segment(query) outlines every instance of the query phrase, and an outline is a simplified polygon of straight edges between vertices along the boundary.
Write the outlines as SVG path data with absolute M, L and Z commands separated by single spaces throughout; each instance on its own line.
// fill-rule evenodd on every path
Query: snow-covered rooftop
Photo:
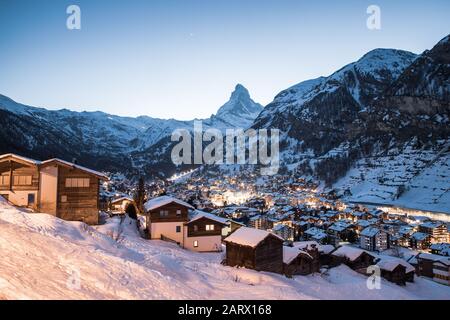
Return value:
M 303 251 L 296 247 L 293 247 L 283 246 L 283 261 L 285 264 L 289 264 L 290 263 L 296 258 L 300 255 L 303 255 L 311 259 L 312 259 L 311 254 L 310 256 L 307 252 Z
M 100 172 L 87 168 L 83 166 L 66 161 L 61 159 L 55 158 L 52 159 L 47 160 L 40 162 L 42 163 L 39 164 L 44 165 L 52 163 L 56 163 L 73 168 L 77 169 L 96 176 L 101 179 L 108 180 L 110 179 L 104 174 Z
M 262 230 L 251 228 L 245 227 L 241 227 L 225 239 L 224 241 L 239 244 L 245 246 L 256 247 L 258 244 L 269 236 L 272 236 L 284 241 L 281 237 L 272 233 Z
M 391 271 L 392 271 L 399 265 L 403 265 L 406 269 L 406 273 L 414 272 L 415 268 L 410 264 L 402 259 L 390 257 L 388 258 L 384 256 L 383 256 L 379 262 L 377 264 L 382 270 Z
M 366 227 L 361 233 L 362 236 L 371 237 L 373 237 L 380 232 L 380 229 L 379 229 L 375 227 Z
M 360 257 L 365 251 L 361 249 L 348 246 L 342 246 L 332 253 L 332 255 L 348 258 L 351 261 L 353 261 Z
M 112 200 L 111 203 L 114 203 L 112 204 L 124 201 L 134 201 L 132 197 L 127 196 L 123 196 L 125 197 L 122 197 Z
M 16 154 L 9 153 L 7 154 L 0 155 L 0 160 L 11 157 L 11 158 L 20 160 L 34 165 L 38 165 L 42 162 L 34 159 L 33 159 L 21 156 Z
M 206 218 L 217 222 L 223 224 L 228 224 L 229 222 L 229 220 L 224 218 L 219 217 L 213 214 L 205 212 L 198 210 L 196 210 L 193 214 L 193 216 L 188 223 L 191 223 L 198 220 L 202 218 Z
M 176 203 L 180 205 L 184 206 L 190 209 L 194 209 L 194 207 L 189 204 L 188 203 L 173 197 L 167 196 L 162 196 L 150 200 L 148 201 L 144 204 L 144 208 L 146 212 L 154 210 L 171 203 Z

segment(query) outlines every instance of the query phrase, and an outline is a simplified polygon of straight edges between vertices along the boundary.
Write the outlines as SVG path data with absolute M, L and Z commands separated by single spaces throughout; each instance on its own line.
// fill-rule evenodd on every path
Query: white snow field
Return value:
M 67 222 L 46 214 L 32 214 L 9 205 L 0 199 L 0 299 L 450 299 L 450 288 L 419 277 L 415 283 L 400 287 L 382 280 L 381 290 L 368 290 L 366 284 L 366 277 L 358 274 L 344 266 L 332 269 L 322 275 L 301 276 L 290 279 L 280 275 L 226 267 L 219 264 L 224 253 L 195 253 L 184 250 L 173 244 L 142 239 L 137 232 L 134 221 L 126 219 L 120 224 L 120 218 L 109 219 L 107 224 L 94 228 L 78 222 Z

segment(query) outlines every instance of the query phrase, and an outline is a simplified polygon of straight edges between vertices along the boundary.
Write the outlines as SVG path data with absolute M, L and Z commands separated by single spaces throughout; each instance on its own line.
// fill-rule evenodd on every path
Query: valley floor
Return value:
M 332 269 L 323 275 L 301 276 L 291 279 L 278 275 L 226 267 L 220 264 L 223 254 L 213 253 L 203 254 L 186 251 L 172 244 L 159 241 L 150 241 L 140 238 L 133 221 L 126 219 L 121 223 L 119 218 L 109 219 L 105 225 L 93 228 L 81 223 L 64 221 L 45 214 L 30 214 L 0 202 L 0 299 L 450 299 L 450 288 L 422 278 L 417 278 L 415 283 L 401 287 L 382 280 L 381 290 L 367 290 L 366 278 L 343 266 Z

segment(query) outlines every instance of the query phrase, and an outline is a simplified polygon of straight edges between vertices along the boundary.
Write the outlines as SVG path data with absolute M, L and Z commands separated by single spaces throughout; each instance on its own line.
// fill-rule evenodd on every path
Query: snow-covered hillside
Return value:
M 403 149 L 393 148 L 388 153 L 359 160 L 349 172 L 333 186 L 342 193 L 346 193 L 345 199 L 349 201 L 388 204 L 407 208 L 450 213 L 450 149 L 449 151 L 450 141 L 441 141 L 433 148 L 420 150 L 413 148 L 410 144 L 406 144 Z
M 94 228 L 81 223 L 64 221 L 46 214 L 30 214 L 10 206 L 3 199 L 0 203 L 0 250 L 2 257 L 0 261 L 0 299 L 450 299 L 450 288 L 418 277 L 415 283 L 401 287 L 383 280 L 381 290 L 367 290 L 366 278 L 343 266 L 333 269 L 322 275 L 304 276 L 289 279 L 283 276 L 221 266 L 222 254 L 206 254 L 189 252 L 169 243 L 141 239 L 133 221 L 126 219 L 122 224 L 119 219 L 109 219 L 105 225 Z

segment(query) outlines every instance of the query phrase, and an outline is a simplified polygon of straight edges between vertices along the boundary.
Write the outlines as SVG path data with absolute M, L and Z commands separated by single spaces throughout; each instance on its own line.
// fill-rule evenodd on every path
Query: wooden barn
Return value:
M 99 218 L 99 191 L 100 181 L 108 179 L 105 175 L 90 169 L 59 159 L 51 159 L 42 162 L 12 154 L 0 155 L 0 194 L 15 205 L 30 208 L 34 210 L 50 214 L 62 219 L 73 221 L 81 221 L 91 224 L 98 224 Z
M 234 267 L 234 266 L 243 267 L 260 271 L 265 271 L 279 273 L 283 273 L 283 239 L 276 235 L 266 231 L 245 227 L 241 227 L 224 240 L 226 244 L 226 265 Z
M 414 282 L 415 268 L 407 262 L 400 259 L 390 258 L 386 259 L 383 259 L 376 264 L 381 270 L 381 276 L 387 280 L 391 282 L 395 283 L 399 285 L 406 285 L 406 282 Z
M 283 272 L 286 276 L 291 277 L 294 275 L 307 275 L 312 273 L 319 272 L 320 268 L 320 264 L 319 251 L 317 247 L 307 250 L 303 250 L 296 247 L 291 247 L 283 246 Z
M 332 257 L 332 265 L 338 265 L 342 263 L 347 265 L 352 269 L 359 272 L 364 273 L 368 267 L 375 264 L 376 257 L 361 249 L 356 248 L 348 246 L 341 246 L 331 253 Z

